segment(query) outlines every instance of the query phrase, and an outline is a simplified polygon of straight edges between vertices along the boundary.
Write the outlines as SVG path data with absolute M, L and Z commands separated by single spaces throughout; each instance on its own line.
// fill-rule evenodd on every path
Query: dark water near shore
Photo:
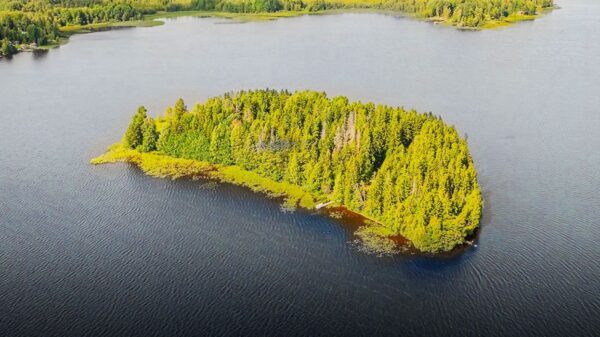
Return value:
M 466 32 L 390 16 L 359 14 L 296 18 L 267 22 L 223 25 L 224 20 L 181 18 L 159 27 L 121 30 L 76 36 L 66 45 L 42 55 L 23 54 L 0 62 L 0 336 L 337 335 L 480 335 L 531 335 L 580 336 L 600 334 L 600 21 L 600 2 L 592 0 L 560 1 L 562 8 L 538 20 L 495 31 Z M 190 104 L 230 90 L 265 87 L 316 90 L 438 113 L 468 136 L 478 170 L 486 204 L 479 244 L 458 257 L 443 260 L 414 257 L 379 258 L 358 252 L 345 229 L 334 220 L 304 212 L 284 213 L 277 202 L 228 184 L 209 188 L 197 182 L 153 179 L 126 165 L 91 166 L 87 162 L 120 137 L 137 105 L 144 104 L 156 115 L 181 96 Z

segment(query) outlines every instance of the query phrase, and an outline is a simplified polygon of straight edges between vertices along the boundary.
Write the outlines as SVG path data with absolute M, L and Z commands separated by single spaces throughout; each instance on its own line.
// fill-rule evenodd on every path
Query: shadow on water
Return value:
M 32 55 L 35 60 L 40 60 L 46 58 L 49 53 L 49 50 L 47 49 L 35 49 L 37 50 L 33 50 Z
M 359 228 L 372 224 L 372 220 L 349 210 L 344 207 L 329 207 L 319 210 L 300 208 L 290 209 L 285 207 L 285 197 L 270 197 L 267 193 L 255 192 L 246 187 L 205 177 L 184 177 L 173 180 L 168 178 L 164 179 L 148 177 L 137 165 L 128 163 L 126 165 L 128 173 L 138 179 L 148 178 L 164 186 L 164 182 L 175 184 L 177 189 L 200 190 L 204 193 L 211 193 L 218 192 L 227 194 L 227 198 L 243 200 L 249 198 L 254 199 L 258 202 L 279 208 L 281 215 L 285 217 L 302 216 L 308 216 L 321 218 L 314 223 L 318 225 L 320 232 L 332 233 L 336 232 L 344 236 L 348 249 L 356 250 L 357 254 L 374 257 L 383 262 L 388 261 L 394 263 L 413 259 L 436 262 L 442 264 L 460 260 L 465 253 L 474 251 L 478 244 L 472 244 L 478 240 L 479 230 L 467 238 L 468 243 L 457 247 L 449 252 L 432 254 L 419 251 L 411 245 L 409 240 L 399 235 L 389 238 L 397 245 L 398 249 L 394 254 L 382 254 L 361 250 L 362 241 L 356 232 Z M 331 230 L 332 225 L 336 230 Z
M 31 51 L 30 51 L 32 56 L 34 60 L 39 60 L 44 58 L 48 55 L 49 51 L 48 49 L 35 49 Z M 27 54 L 28 52 L 29 51 L 24 51 L 14 55 L 4 56 L 0 56 L 0 62 L 11 62 L 14 58 L 15 57 L 19 56 L 19 54 Z

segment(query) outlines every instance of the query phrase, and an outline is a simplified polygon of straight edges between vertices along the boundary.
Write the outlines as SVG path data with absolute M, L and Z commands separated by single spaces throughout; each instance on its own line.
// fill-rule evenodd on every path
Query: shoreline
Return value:
M 95 23 L 84 25 L 71 25 L 58 28 L 63 35 L 59 40 L 45 45 L 19 50 L 16 54 L 23 52 L 36 51 L 43 51 L 57 48 L 69 42 L 69 37 L 73 35 L 120 29 L 142 27 L 154 27 L 166 24 L 162 19 L 172 19 L 182 17 L 213 18 L 228 19 L 240 23 L 259 21 L 267 21 L 311 15 L 336 15 L 349 13 L 378 14 L 406 18 L 466 31 L 477 31 L 490 30 L 508 27 L 523 21 L 532 21 L 545 15 L 552 11 L 561 8 L 556 5 L 543 9 L 534 15 L 514 14 L 501 20 L 492 20 L 479 27 L 469 27 L 459 26 L 439 17 L 421 18 L 413 14 L 389 9 L 367 8 L 343 8 L 314 11 L 284 11 L 252 13 L 239 13 L 216 11 L 194 10 L 167 12 L 160 12 L 146 15 L 140 20 Z M 12 56 L 0 56 L 0 58 L 8 58 Z
M 367 8 L 346 8 L 328 9 L 316 11 L 285 11 L 250 13 L 240 13 L 217 11 L 193 10 L 166 12 L 160 12 L 146 15 L 140 20 L 111 22 L 107 22 L 84 25 L 61 26 L 60 31 L 68 36 L 76 34 L 87 33 L 122 28 L 147 27 L 160 26 L 165 23 L 159 19 L 173 19 L 181 17 L 216 18 L 230 19 L 240 23 L 258 21 L 267 21 L 304 16 L 335 15 L 351 13 L 366 14 L 377 14 L 408 18 L 419 21 L 442 25 L 461 30 L 468 30 L 477 31 L 507 27 L 522 21 L 531 21 L 541 17 L 556 9 L 561 9 L 556 5 L 552 7 L 544 8 L 538 13 L 534 15 L 518 14 L 511 15 L 501 20 L 491 20 L 479 27 L 471 27 L 459 26 L 448 21 L 440 17 L 432 17 L 422 18 L 410 13 L 389 9 Z
M 410 240 L 399 234 L 394 233 L 375 220 L 335 202 L 318 210 L 317 205 L 324 202 L 332 202 L 324 196 L 315 195 L 305 191 L 299 187 L 285 182 L 279 182 L 261 176 L 254 172 L 244 170 L 237 166 L 226 166 L 189 159 L 173 157 L 155 152 L 141 152 L 123 147 L 121 143 L 116 143 L 109 147 L 105 153 L 90 160 L 91 164 L 95 165 L 108 164 L 120 162 L 134 164 L 147 175 L 157 178 L 169 178 L 173 180 L 181 178 L 188 178 L 192 180 L 199 180 L 203 179 L 236 185 L 247 188 L 254 192 L 263 194 L 269 198 L 282 200 L 282 208 L 292 210 L 299 209 L 323 214 L 339 223 L 353 236 L 352 242 L 358 245 L 359 250 L 368 254 L 380 256 L 409 255 L 437 258 L 449 258 L 457 256 L 466 251 L 477 239 L 479 230 L 461 244 L 448 251 L 428 252 L 421 251 L 413 246 Z

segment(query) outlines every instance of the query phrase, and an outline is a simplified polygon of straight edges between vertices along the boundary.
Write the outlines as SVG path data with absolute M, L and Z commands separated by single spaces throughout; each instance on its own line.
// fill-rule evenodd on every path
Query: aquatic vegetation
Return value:
M 264 193 L 272 197 L 285 197 L 285 207 L 292 209 L 298 206 L 306 208 L 314 208 L 315 202 L 312 195 L 299 187 L 285 182 L 278 182 L 235 166 L 216 165 L 206 162 L 174 157 L 154 152 L 148 153 L 124 147 L 120 142 L 110 147 L 106 153 L 89 161 L 94 165 L 121 162 L 127 162 L 135 164 L 143 170 L 148 175 L 159 178 L 169 178 L 176 179 L 184 177 L 197 178 L 210 178 L 247 187 L 256 192 Z
M 288 198 L 287 205 L 295 204 L 305 208 L 313 208 L 317 203 L 332 202 L 373 220 L 376 226 L 362 230 L 372 242 L 374 235 L 382 238 L 400 235 L 405 237 L 419 250 L 428 252 L 447 251 L 462 243 L 477 229 L 481 215 L 482 201 L 475 170 L 466 141 L 460 137 L 454 127 L 446 125 L 439 117 L 372 103 L 351 102 L 345 97 L 328 98 L 324 93 L 309 91 L 291 93 L 286 91 L 259 90 L 225 94 L 196 105 L 190 111 L 181 99 L 161 117 L 153 120 L 142 106 L 134 116 L 121 143 L 92 163 L 124 160 L 138 164 L 144 171 L 154 176 L 182 176 L 200 174 L 249 187 L 254 190 Z
M 360 238 L 359 249 L 365 253 L 381 255 L 391 255 L 397 253 L 401 250 L 395 242 L 388 237 L 396 235 L 388 228 L 384 226 L 374 224 L 360 227 L 354 234 Z

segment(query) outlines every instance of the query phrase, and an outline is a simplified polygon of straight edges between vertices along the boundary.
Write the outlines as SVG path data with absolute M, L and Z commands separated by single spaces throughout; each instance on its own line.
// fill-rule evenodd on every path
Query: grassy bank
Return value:
M 514 14 L 509 16 L 500 21 L 494 20 L 488 22 L 482 26 L 482 29 L 494 29 L 499 28 L 506 27 L 518 22 L 526 21 L 530 21 L 534 20 L 543 14 L 544 13 L 540 14 L 534 15 Z
M 265 21 L 278 19 L 280 18 L 295 17 L 308 14 L 317 13 L 320 12 L 296 11 L 280 11 L 274 12 L 252 13 L 237 13 L 213 11 L 178 11 L 176 12 L 160 12 L 155 14 L 144 16 L 145 20 L 168 19 L 182 17 L 213 17 L 230 19 L 240 21 Z
M 175 12 L 161 12 L 145 16 L 143 20 L 112 22 L 107 22 L 83 25 L 72 25 L 61 27 L 60 31 L 66 35 L 79 34 L 105 30 L 132 27 L 148 27 L 164 25 L 164 22 L 160 19 L 172 19 L 182 17 L 194 17 L 205 18 L 212 17 L 229 19 L 241 22 L 254 21 L 268 21 L 283 18 L 294 17 L 309 14 L 323 14 L 319 12 L 311 13 L 300 11 L 286 11 L 263 13 L 235 13 L 207 11 L 179 11 Z
M 169 178 L 173 179 L 186 178 L 196 179 L 200 178 L 209 179 L 230 183 L 246 187 L 255 192 L 263 193 L 270 197 L 284 199 L 284 207 L 292 209 L 298 207 L 309 210 L 314 209 L 317 203 L 325 201 L 322 197 L 313 195 L 294 185 L 284 182 L 277 182 L 271 179 L 265 178 L 253 172 L 247 171 L 237 166 L 229 166 L 217 165 L 206 162 L 172 157 L 154 152 L 146 153 L 124 147 L 120 142 L 113 145 L 103 154 L 89 161 L 95 165 L 122 162 L 135 164 L 147 175 L 158 178 Z M 353 232 L 361 241 L 361 250 L 371 254 L 388 255 L 406 251 L 408 247 L 404 245 L 398 245 L 394 240 L 389 238 L 396 235 L 375 221 L 359 213 L 344 209 L 344 213 L 349 214 L 355 218 L 361 218 L 361 225 Z M 336 205 L 331 205 L 332 212 L 326 211 L 326 213 L 334 217 L 338 213 Z
M 83 25 L 73 25 L 65 26 L 60 28 L 61 33 L 67 36 L 78 34 L 87 33 L 112 29 L 132 27 L 147 27 L 158 26 L 163 24 L 163 22 L 156 20 L 143 19 L 145 20 L 126 21 L 114 22 L 108 22 L 98 23 Z
M 106 153 L 91 160 L 92 165 L 120 162 L 126 162 L 135 164 L 147 174 L 154 177 L 175 179 L 184 177 L 197 178 L 208 178 L 247 187 L 256 192 L 264 193 L 271 197 L 284 198 L 287 206 L 292 207 L 300 207 L 313 210 L 318 202 L 319 198 L 303 190 L 299 187 L 285 182 L 277 182 L 271 179 L 263 177 L 253 172 L 247 171 L 237 166 L 225 166 L 194 160 L 173 157 L 153 152 L 146 153 L 126 148 L 119 143 L 110 147 Z

